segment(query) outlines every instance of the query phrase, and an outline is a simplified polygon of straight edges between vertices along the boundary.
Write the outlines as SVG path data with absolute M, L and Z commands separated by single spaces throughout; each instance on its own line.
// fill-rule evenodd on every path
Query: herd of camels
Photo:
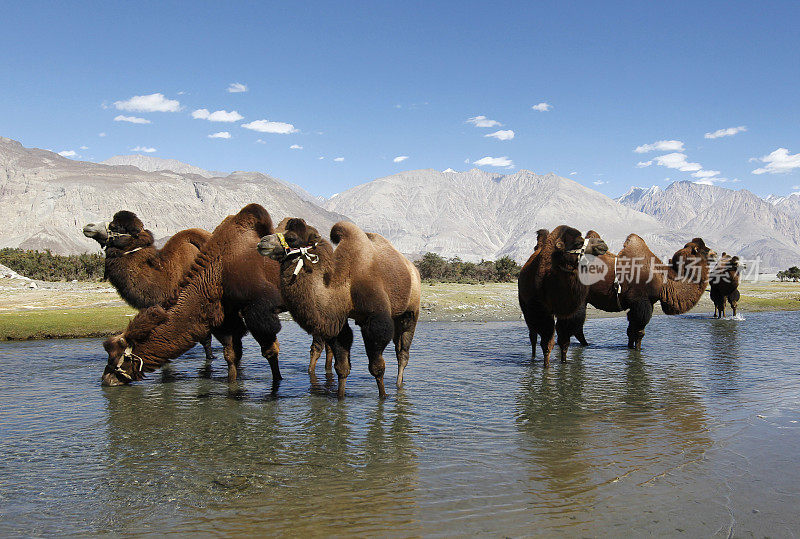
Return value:
M 153 235 L 132 211 L 118 211 L 111 222 L 85 225 L 83 234 L 97 241 L 105 251 L 105 276 L 126 302 L 140 311 L 123 332 L 103 342 L 109 359 L 101 380 L 104 386 L 123 385 L 142 378 L 201 342 L 206 352 L 205 372 L 210 375 L 212 334 L 222 345 L 230 383 L 236 380 L 242 354 L 242 337 L 250 331 L 271 367 L 274 388 L 281 379 L 278 358 L 279 313 L 288 310 L 295 322 L 312 336 L 308 371 L 313 375 L 319 356 L 326 350 L 326 373 L 335 369 L 338 378 L 337 395 L 344 398 L 353 336 L 348 319 L 360 326 L 371 374 L 375 377 L 380 397 L 384 397 L 385 348 L 393 340 L 398 364 L 397 384 L 400 388 L 420 311 L 421 283 L 418 268 L 381 235 L 365 232 L 351 222 L 337 222 L 330 231 L 330 243 L 301 218 L 286 218 L 275 227 L 266 208 L 252 203 L 227 218 L 211 233 L 197 228 L 179 231 L 158 250 Z M 597 233 L 589 230 L 585 237 L 576 229 L 562 224 L 553 230 L 539 229 L 536 247 L 519 274 L 519 303 L 530 334 L 534 360 L 539 339 L 546 368 L 556 339 L 564 362 L 572 335 L 586 346 L 583 332 L 587 303 L 608 312 L 628 311 L 628 346 L 638 350 L 657 301 L 666 314 L 682 314 L 696 305 L 711 280 L 711 296 L 718 316 L 724 316 L 726 301 L 736 314 L 740 268 L 737 257 L 717 256 L 700 237 L 692 239 L 665 264 L 654 255 L 640 236 L 630 233 L 621 251 L 614 256 Z M 588 283 L 581 273 L 590 257 L 612 269 Z M 635 261 L 639 268 L 633 278 L 621 279 L 618 268 Z

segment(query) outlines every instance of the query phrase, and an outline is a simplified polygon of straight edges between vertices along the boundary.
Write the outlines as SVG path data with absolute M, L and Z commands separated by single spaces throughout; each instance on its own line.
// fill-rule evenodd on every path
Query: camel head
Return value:
M 83 229 L 84 235 L 94 239 L 103 247 L 110 247 L 125 250 L 149 245 L 153 243 L 152 233 L 144 228 L 142 221 L 132 212 L 123 210 L 116 213 L 111 222 L 93 223 L 87 224 Z
M 697 248 L 697 252 L 707 260 L 713 260 L 717 258 L 717 253 L 708 247 L 706 245 L 703 239 L 698 237 L 695 237 L 683 247 L 685 248 L 690 247 L 690 244 L 694 244 Z
M 672 269 L 681 279 L 687 279 L 693 282 L 701 282 L 704 269 L 707 270 L 710 260 L 716 259 L 717 253 L 706 246 L 704 242 L 701 238 L 694 238 L 672 256 L 669 263 Z
M 576 271 L 581 261 L 585 254 L 596 256 L 600 256 L 604 254 L 608 251 L 608 247 L 602 239 L 597 237 L 584 238 L 578 230 L 574 228 L 563 225 L 556 228 L 548 237 L 548 242 L 553 241 L 553 259 L 555 264 L 564 271 L 571 272 Z
M 161 306 L 155 306 L 140 311 L 129 324 L 127 329 L 121 334 L 110 337 L 102 344 L 108 355 L 108 361 L 101 379 L 101 386 L 121 386 L 144 378 L 145 362 L 136 352 L 137 346 L 148 338 L 153 329 L 167 318 L 167 314 Z
M 257 246 L 259 253 L 274 260 L 281 262 L 287 259 L 303 255 L 301 249 L 312 248 L 323 239 L 315 228 L 307 224 L 302 218 L 292 218 L 279 223 L 279 229 L 284 228 L 284 232 L 280 232 L 262 237 Z
M 98 242 L 104 249 L 108 240 L 108 222 L 101 222 L 99 223 L 89 223 L 83 227 L 83 232 L 84 236 L 91 238 Z

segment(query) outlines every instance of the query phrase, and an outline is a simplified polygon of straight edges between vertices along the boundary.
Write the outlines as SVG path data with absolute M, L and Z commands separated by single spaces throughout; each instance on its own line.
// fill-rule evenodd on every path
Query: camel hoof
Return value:
M 345 388 L 346 378 L 339 378 L 338 382 L 337 395 L 338 399 L 343 399 L 345 396 Z

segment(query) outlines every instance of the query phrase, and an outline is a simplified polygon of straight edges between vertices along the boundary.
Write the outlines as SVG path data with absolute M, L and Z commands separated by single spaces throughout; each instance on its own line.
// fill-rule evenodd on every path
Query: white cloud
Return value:
M 113 102 L 117 109 L 133 112 L 176 112 L 180 110 L 180 101 L 167 99 L 162 93 L 155 93 L 149 95 L 139 96 L 135 96 L 125 101 L 119 101 Z
M 90 148 L 84 145 L 79 148 L 81 150 L 87 150 Z
M 740 126 L 724 129 L 720 129 L 711 133 L 705 133 L 704 137 L 707 139 L 714 139 L 722 137 L 731 136 L 735 135 L 738 133 L 743 132 L 747 130 L 746 126 Z
M 136 124 L 150 124 L 152 121 L 143 118 L 132 116 L 117 115 L 114 119 L 114 121 L 121 122 L 126 122 Z
M 685 172 L 693 172 L 700 171 L 703 167 L 698 163 L 687 162 L 685 153 L 670 153 L 654 158 L 655 163 L 665 167 L 679 170 Z
M 320 160 L 324 160 L 325 158 L 325 156 L 321 156 L 317 158 Z
M 263 120 L 258 120 L 241 125 L 241 127 L 255 131 L 264 133 L 283 134 L 287 134 L 294 133 L 298 131 L 292 124 L 280 122 L 269 121 L 265 119 Z
M 570 172 L 569 175 L 576 175 L 577 173 L 577 171 L 572 171 L 574 172 Z
M 499 140 L 510 140 L 514 138 L 515 134 L 513 130 L 500 130 L 483 136 L 486 137 L 491 137 L 496 138 Z
M 73 157 L 78 156 L 76 152 L 72 150 L 66 150 L 64 151 L 58 152 L 58 156 L 59 155 L 63 157 Z
M 104 132 L 101 132 L 97 135 L 100 137 L 105 137 L 108 135 Z
M 468 158 L 466 159 L 465 159 L 464 163 L 466 164 L 470 164 L 470 159 Z
M 710 177 L 716 176 L 720 174 L 720 171 L 710 170 L 699 170 L 699 171 L 692 173 L 692 176 L 696 178 L 712 178 Z
M 237 83 L 231 83 L 227 89 L 228 93 L 241 93 L 249 91 L 247 85 L 241 83 L 235 82 Z
M 408 156 L 402 155 L 394 158 L 393 161 L 395 163 L 399 163 L 404 161 L 408 159 L 410 157 Z
M 779 148 L 767 155 L 758 159 L 767 164 L 765 167 L 759 168 L 751 172 L 758 175 L 766 173 L 774 174 L 783 173 L 787 173 L 797 168 L 800 168 L 800 153 L 792 155 L 786 148 Z
M 265 143 L 267 142 L 262 139 L 258 139 L 257 138 L 256 143 L 265 144 L 267 144 Z
M 230 139 L 232 135 L 228 132 L 226 131 L 222 131 L 209 135 L 208 134 L 208 138 Z
M 680 152 L 684 151 L 684 145 L 682 141 L 674 140 L 661 140 L 653 143 L 639 146 L 634 149 L 634 152 L 639 153 L 646 153 L 652 151 L 675 151 Z
M 473 164 L 480 166 L 486 166 L 501 167 L 510 168 L 514 166 L 514 162 L 506 156 L 500 157 L 493 157 L 487 156 L 473 162 Z
M 595 181 L 594 180 L 593 184 L 598 186 L 609 183 L 606 181 L 604 181 L 599 179 Z
M 536 105 L 532 106 L 532 109 L 538 111 L 542 112 L 549 111 L 552 109 L 552 105 L 549 104 L 545 102 L 541 102 Z
M 244 118 L 236 110 L 229 112 L 222 110 L 215 111 L 211 113 L 206 109 L 199 109 L 192 112 L 191 116 L 195 119 L 202 119 L 214 122 L 235 122 Z
M 337 157 L 333 159 L 333 161 L 338 162 L 342 162 L 346 159 L 343 157 Z
M 139 152 L 152 153 L 158 151 L 154 148 L 150 147 L 137 146 L 133 148 L 132 147 L 130 151 L 135 152 Z
M 648 161 L 642 161 L 638 162 L 636 166 L 639 168 L 643 168 L 651 166 L 653 162 L 652 160 Z
M 794 185 L 793 187 L 792 185 L 792 190 L 800 190 L 800 185 Z
M 500 122 L 493 120 L 489 119 L 485 116 L 481 115 L 482 116 L 477 116 L 467 119 L 465 123 L 471 123 L 477 127 L 488 127 L 503 126 Z
M 303 149 L 303 146 L 297 144 L 293 144 L 288 148 L 293 149 L 299 149 L 299 150 Z

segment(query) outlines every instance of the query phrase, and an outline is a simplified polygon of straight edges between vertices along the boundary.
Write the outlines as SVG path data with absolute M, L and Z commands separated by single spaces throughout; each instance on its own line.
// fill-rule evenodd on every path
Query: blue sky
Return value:
M 99 161 L 118 154 L 141 153 L 180 160 L 212 170 L 258 170 L 301 185 L 313 193 L 328 195 L 382 176 L 422 168 L 466 170 L 475 167 L 502 174 L 526 168 L 538 173 L 554 172 L 615 197 L 631 186 L 668 185 L 664 179 L 706 181 L 763 195 L 800 190 L 800 33 L 800 2 L 591 2 L 493 3 L 421 2 L 185 3 L 160 2 L 112 3 L 20 2 L 4 4 L 0 28 L 0 133 L 30 146 L 75 153 L 74 158 Z M 246 91 L 228 92 L 234 82 L 246 86 Z M 728 129 L 713 139 L 705 135 Z

